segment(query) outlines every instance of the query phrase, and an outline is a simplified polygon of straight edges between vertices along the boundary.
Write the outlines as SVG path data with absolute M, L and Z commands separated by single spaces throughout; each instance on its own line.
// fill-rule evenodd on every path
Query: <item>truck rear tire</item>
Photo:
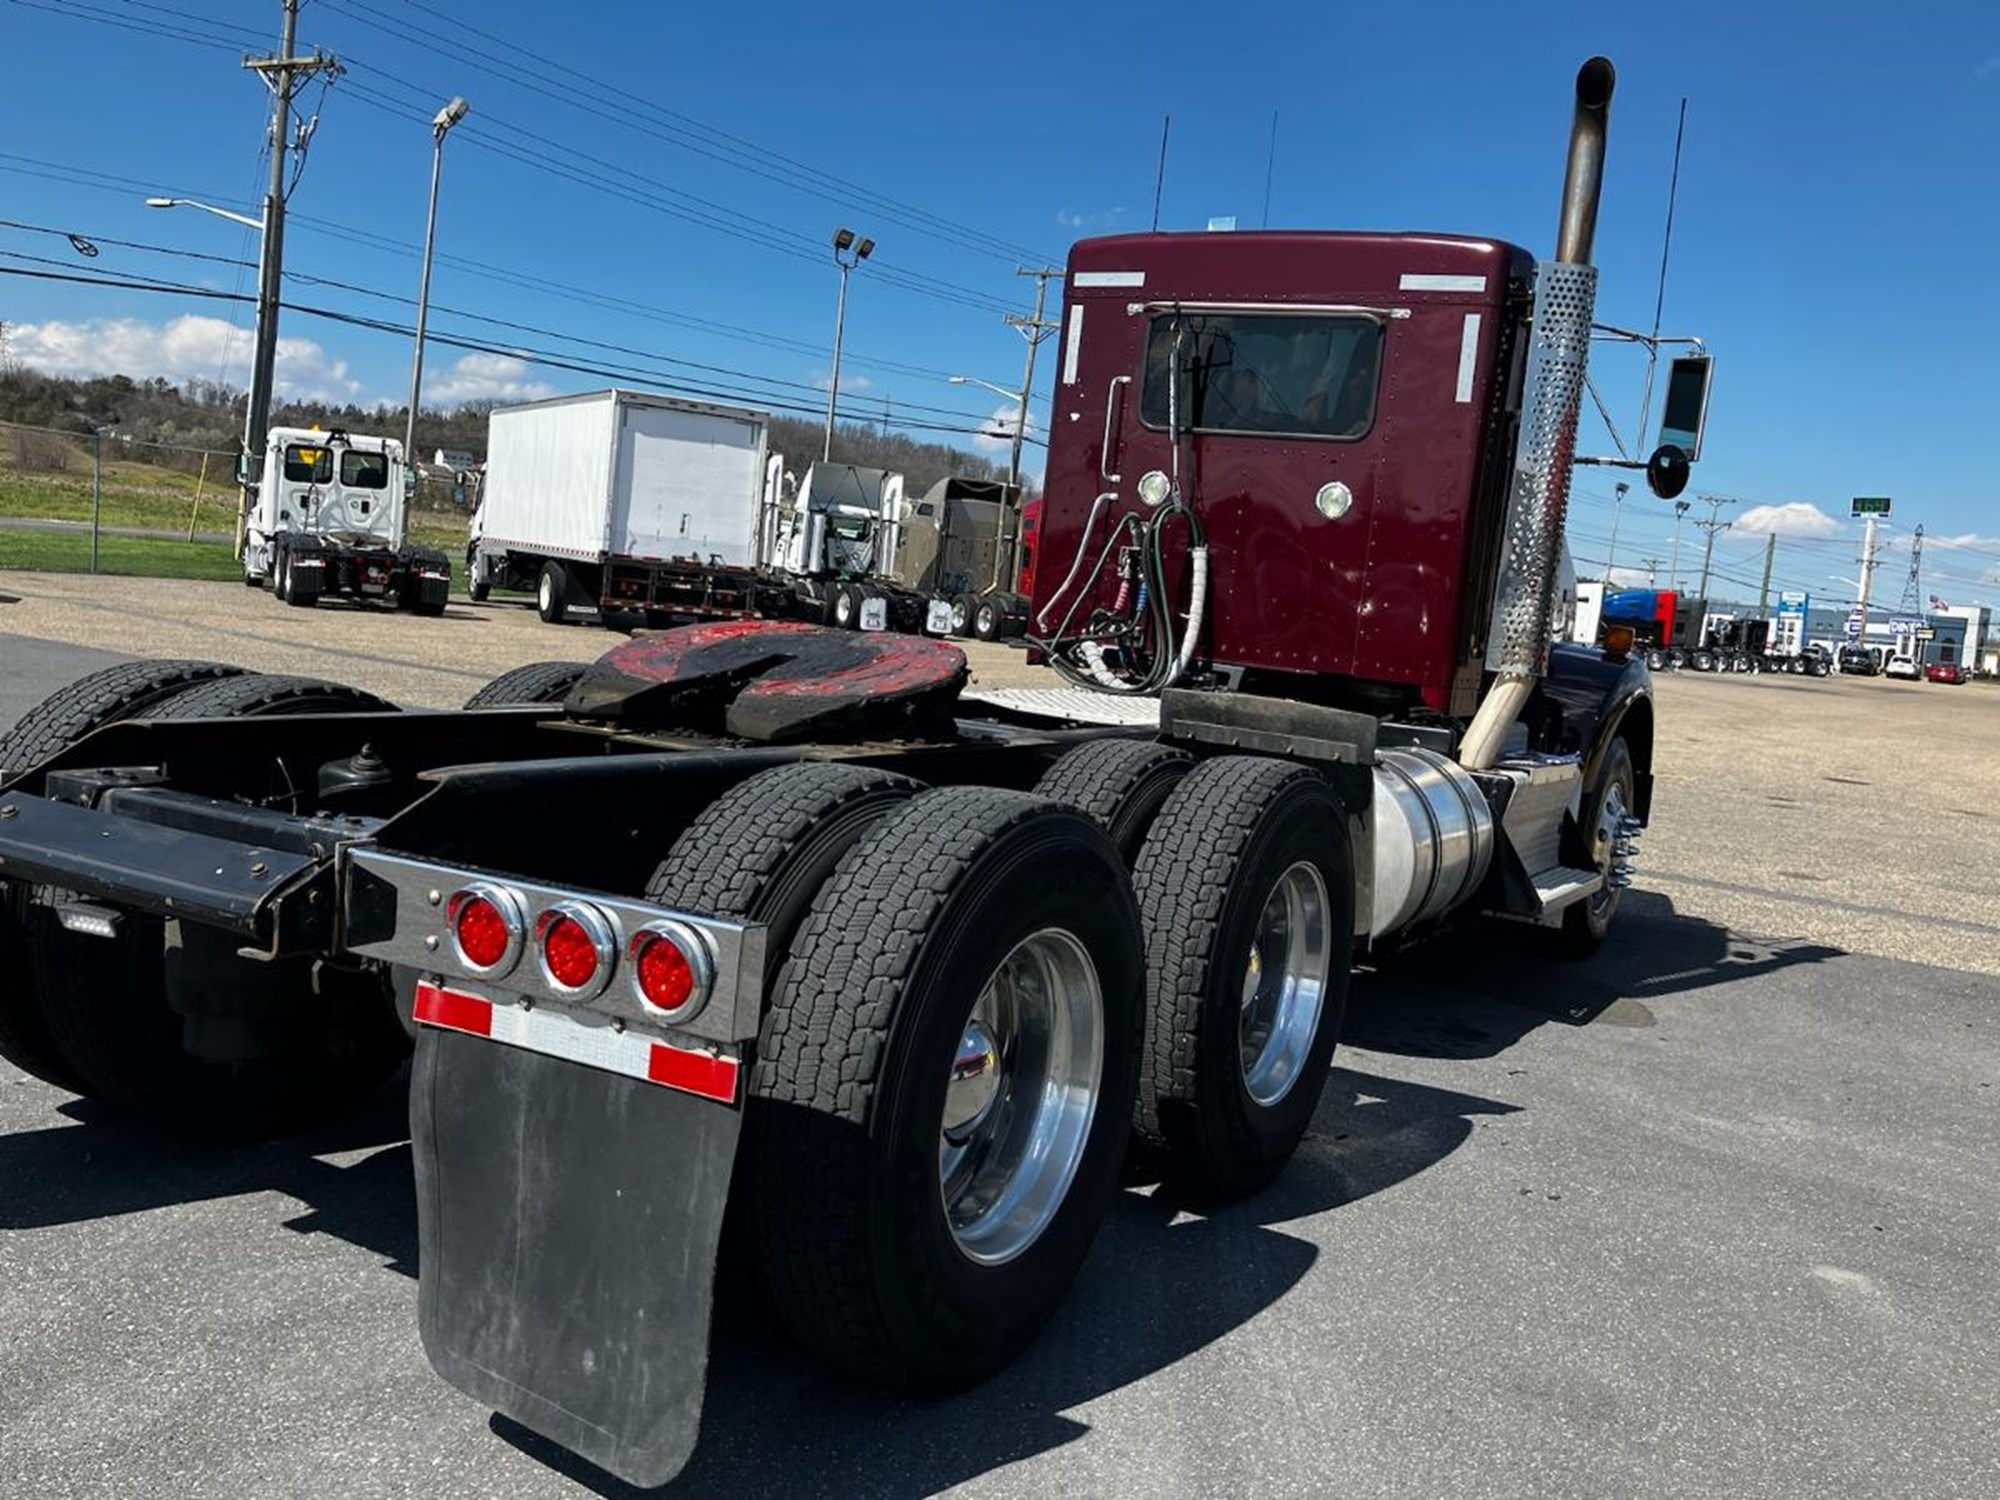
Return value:
M 1267 1184 L 1293 1155 L 1317 1107 L 1340 1028 L 1349 985 L 1354 899 L 1350 836 L 1344 807 L 1327 783 L 1311 770 L 1273 758 L 1234 756 L 1207 761 L 1188 774 L 1167 801 L 1141 851 L 1134 876 L 1146 932 L 1151 1011 L 1135 1128 L 1144 1145 L 1162 1154 L 1169 1183 L 1212 1201 L 1240 1198 Z
M 586 669 L 586 664 L 566 661 L 545 661 L 527 664 L 503 672 L 474 693 L 463 706 L 468 709 L 505 705 L 562 703 Z
M 835 586 L 829 600 L 828 613 L 828 623 L 837 628 L 853 630 L 860 628 L 862 592 L 856 585 L 843 583 Z
M 312 568 L 305 569 L 303 576 L 297 566 L 296 554 L 300 549 L 281 538 L 278 555 L 278 597 L 291 606 L 303 608 L 315 607 L 320 600 L 322 579 L 322 569 Z
M 1126 1139 L 1143 1020 L 1141 939 L 1128 878 L 1109 839 L 1083 815 L 1027 794 L 990 788 L 948 788 L 920 795 L 870 829 L 841 867 L 867 876 L 821 886 L 772 991 L 754 1062 L 738 1175 L 761 1275 L 776 1311 L 804 1345 L 836 1367 L 905 1391 L 934 1396 L 985 1380 L 1028 1345 L 1065 1294 L 1111 1200 Z
M 190 1020 L 170 999 L 167 975 L 168 923 L 142 913 L 123 912 L 114 938 L 64 932 L 48 904 L 32 909 L 28 945 L 48 1035 L 87 1095 L 180 1133 L 215 1140 L 251 1140 L 295 1129 L 348 1109 L 382 1083 L 408 1051 L 408 1038 L 398 1020 L 386 976 L 320 966 L 316 973 L 299 961 L 249 969 L 271 993 L 229 996 L 220 1006 L 225 1014 L 252 1006 L 274 1023 L 276 1033 L 256 1055 L 229 1062 L 195 1054 L 184 1045 Z M 247 674 L 192 686 L 150 710 L 153 718 L 178 719 L 394 709 L 372 694 L 312 679 Z M 180 948 L 234 948 L 229 940 L 183 932 Z
M 975 595 L 967 593 L 955 596 L 950 603 L 950 628 L 949 633 L 953 636 L 963 637 L 970 633 L 976 602 Z
M 1621 736 L 1613 738 L 1584 801 L 1584 832 L 1597 866 L 1608 875 L 1613 860 L 1612 847 L 1617 838 L 1616 823 L 1634 806 L 1635 772 L 1627 741 Z M 1557 953 L 1565 959 L 1587 959 L 1602 946 L 1622 894 L 1619 888 L 1609 886 L 1563 910 L 1561 927 L 1553 934 Z
M 972 634 L 978 640 L 991 642 L 1000 638 L 1004 627 L 1004 616 L 1000 600 L 992 596 L 982 596 L 975 601 L 972 617 Z
M 1089 742 L 1064 754 L 1042 777 L 1034 789 L 1037 794 L 1085 812 L 1105 828 L 1130 868 L 1164 802 L 1196 763 L 1191 755 L 1170 745 L 1145 740 L 1107 739 Z
M 537 583 L 537 610 L 541 621 L 551 624 L 562 624 L 568 619 L 568 571 L 556 560 L 545 560 L 541 569 Z
M 195 684 L 239 675 L 243 669 L 211 662 L 174 660 L 126 663 L 99 670 L 63 687 L 27 712 L 0 739 L 0 781 L 45 760 L 106 725 L 144 716 L 152 706 Z M 0 883 L 0 1058 L 53 1086 L 76 1092 L 82 1082 L 62 1058 L 48 1032 L 34 982 L 27 974 L 28 891 L 23 887 Z
M 918 781 L 875 768 L 833 763 L 799 763 L 762 772 L 745 780 L 716 800 L 678 837 L 646 888 L 649 900 L 695 912 L 762 923 L 769 929 L 766 953 L 767 982 L 773 979 L 809 906 L 841 860 L 873 825 L 926 788 Z

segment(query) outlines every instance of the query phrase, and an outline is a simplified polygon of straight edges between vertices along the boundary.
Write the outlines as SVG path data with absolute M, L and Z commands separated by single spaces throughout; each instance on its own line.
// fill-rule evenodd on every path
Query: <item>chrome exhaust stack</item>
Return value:
M 1538 264 L 1518 438 L 1498 582 L 1487 637 L 1486 668 L 1497 676 L 1467 730 L 1458 758 L 1469 769 L 1490 769 L 1546 665 L 1557 576 L 1594 309 L 1596 273 L 1591 260 L 1616 70 L 1607 58 L 1593 56 L 1579 69 L 1555 259 Z

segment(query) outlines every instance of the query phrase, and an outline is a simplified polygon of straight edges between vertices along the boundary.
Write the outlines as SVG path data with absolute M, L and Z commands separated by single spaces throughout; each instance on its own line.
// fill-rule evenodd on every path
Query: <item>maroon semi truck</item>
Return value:
M 955 646 L 759 620 L 705 624 L 626 643 L 589 668 L 542 662 L 507 673 L 458 712 L 403 711 L 357 690 L 194 662 L 134 662 L 62 690 L 0 742 L 0 1051 L 47 1081 L 187 1133 L 247 1137 L 294 1128 L 354 1103 L 410 1055 L 423 1344 L 437 1369 L 470 1396 L 639 1484 L 678 1473 L 698 1435 L 718 1257 L 818 1356 L 863 1378 L 932 1395 L 981 1381 L 1023 1349 L 1060 1303 L 1133 1154 L 1174 1188 L 1214 1202 L 1255 1193 L 1285 1167 L 1318 1103 L 1356 959 L 1490 913 L 1579 955 L 1605 938 L 1651 798 L 1655 711 L 1645 664 L 1549 638 L 1596 276 L 1589 263 L 1613 70 L 1596 58 L 1580 71 L 1556 258 L 1457 236 L 1296 233 L 1120 237 L 1077 245 L 1069 269 L 1047 483 L 1034 550 L 1032 642 L 1070 685 L 975 694 Z

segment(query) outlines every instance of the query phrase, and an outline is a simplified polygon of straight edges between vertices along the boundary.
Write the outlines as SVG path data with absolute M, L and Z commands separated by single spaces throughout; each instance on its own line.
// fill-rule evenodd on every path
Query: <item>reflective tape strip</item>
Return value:
M 1483 293 L 1487 286 L 1487 278 L 1482 275 L 1419 273 L 1403 273 L 1399 279 L 1399 289 L 1406 291 L 1465 292 Z
M 1065 339 L 1065 349 L 1062 378 L 1062 384 L 1069 385 L 1076 384 L 1084 310 L 1081 303 L 1071 305 Z
M 677 1046 L 607 1024 L 588 1024 L 546 1003 L 526 1010 L 424 980 L 417 985 L 413 1014 L 418 1023 L 449 1029 L 727 1103 L 735 1103 L 740 1083 L 741 1060 L 721 1053 Z
M 1125 271 L 1079 271 L 1072 278 L 1072 285 L 1078 288 L 1120 288 L 1141 287 L 1145 285 L 1145 272 L 1141 270 Z
M 425 982 L 419 984 L 415 995 L 414 1018 L 419 1022 L 482 1036 L 491 1035 L 493 1004 L 485 999 L 450 990 Z
M 1476 360 L 1483 315 L 1469 312 L 1464 318 L 1454 401 L 1461 404 L 1470 403 L 1472 396 Z

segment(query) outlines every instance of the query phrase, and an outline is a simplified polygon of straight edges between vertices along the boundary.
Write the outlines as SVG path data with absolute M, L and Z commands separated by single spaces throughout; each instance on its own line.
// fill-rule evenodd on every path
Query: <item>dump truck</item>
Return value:
M 345 432 L 279 426 L 267 433 L 261 476 L 246 522 L 241 562 L 246 585 L 269 588 L 287 605 L 310 608 L 328 597 L 387 604 L 421 615 L 442 615 L 450 592 L 450 561 L 441 550 L 407 543 L 407 505 L 410 489 L 402 446 L 396 439 Z
M 130 662 L 66 687 L 0 741 L 0 1051 L 37 1076 L 177 1131 L 240 1137 L 296 1128 L 354 1103 L 410 1053 L 421 1341 L 436 1371 L 470 1397 L 637 1485 L 671 1479 L 697 1442 L 719 1261 L 807 1350 L 852 1377 L 933 1398 L 991 1377 L 1054 1316 L 1127 1169 L 1209 1204 L 1252 1196 L 1286 1168 L 1320 1100 L 1357 960 L 1449 931 L 1469 962 L 1515 930 L 1561 957 L 1590 954 L 1612 928 L 1652 801 L 1657 711 L 1644 660 L 1612 645 L 1553 644 L 1560 546 L 1596 296 L 1591 251 L 1614 72 L 1597 58 L 1579 72 L 1554 258 L 1487 237 L 1332 232 L 1172 233 L 1087 240 L 1072 249 L 1028 629 L 1051 685 L 977 691 L 951 642 L 782 620 L 707 621 L 625 641 L 593 664 L 533 663 L 502 676 L 460 711 L 404 710 L 357 689 L 194 662 Z
M 541 619 L 559 625 L 586 608 L 603 620 L 638 612 L 659 623 L 690 617 L 719 617 L 785 608 L 786 585 L 769 577 L 763 543 L 774 478 L 767 448 L 768 418 L 759 411 L 616 389 L 495 408 L 489 418 L 488 458 L 466 557 L 472 599 L 483 601 L 494 587 L 533 591 Z

